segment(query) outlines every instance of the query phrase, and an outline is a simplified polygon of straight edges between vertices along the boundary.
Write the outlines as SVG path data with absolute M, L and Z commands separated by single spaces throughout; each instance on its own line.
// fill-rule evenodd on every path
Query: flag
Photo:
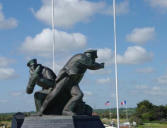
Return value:
M 105 103 L 105 106 L 109 106 L 110 104 L 109 100 L 108 102 L 107 100 Z
M 124 105 L 126 105 L 126 100 L 122 101 L 121 103 L 122 107 Z
M 126 105 L 126 100 L 124 100 L 124 104 Z

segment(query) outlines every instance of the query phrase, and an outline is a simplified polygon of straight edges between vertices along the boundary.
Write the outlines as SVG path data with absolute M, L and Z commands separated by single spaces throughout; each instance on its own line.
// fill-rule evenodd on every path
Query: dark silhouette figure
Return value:
M 84 104 L 83 100 L 82 102 L 83 94 L 79 87 L 79 83 L 82 79 L 87 69 L 93 70 L 97 70 L 103 68 L 104 68 L 104 63 L 99 63 L 95 62 L 95 60 L 97 57 L 97 50 L 88 50 L 83 53 L 75 55 L 70 59 L 60 71 L 56 79 L 56 85 L 54 89 L 49 93 L 45 99 L 41 108 L 39 112 L 37 113 L 40 115 L 44 114 L 49 104 L 56 98 L 60 99 L 63 98 L 58 96 L 61 95 L 67 95 L 69 98 L 65 104 L 65 105 L 62 110 L 62 114 L 65 115 L 72 115 L 84 114 L 88 110 L 90 115 L 91 110 L 92 110 L 90 106 Z
M 40 64 L 37 64 L 37 60 L 35 59 L 33 59 L 31 60 L 27 63 L 27 65 L 29 68 L 30 76 L 26 91 L 29 94 L 31 94 L 33 91 L 36 84 L 42 88 L 42 90 L 40 91 L 35 92 L 34 96 L 37 113 L 39 111 L 41 107 L 46 96 L 52 91 L 55 86 L 55 82 L 56 76 L 52 70 L 51 69 Z

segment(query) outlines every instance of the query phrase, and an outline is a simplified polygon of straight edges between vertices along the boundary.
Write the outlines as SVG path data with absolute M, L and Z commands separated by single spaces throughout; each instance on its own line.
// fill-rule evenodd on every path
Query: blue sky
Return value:
M 153 104 L 160 105 L 166 105 L 167 77 L 167 69 L 166 71 L 167 60 L 165 56 L 167 44 L 165 44 L 166 40 L 167 4 L 167 0 L 117 0 L 117 24 L 118 68 L 119 90 L 119 101 L 127 100 L 127 107 L 135 107 L 137 103 L 145 99 L 150 100 Z M 27 61 L 33 58 L 37 58 L 39 63 L 52 68 L 52 41 L 51 18 L 51 0 L 19 0 L 15 1 L 7 0 L 1 0 L 0 3 L 0 63 L 0 112 L 7 112 L 28 111 L 35 110 L 33 95 L 29 95 L 25 94 L 25 90 L 29 77 L 28 69 L 26 66 Z M 81 89 L 84 93 L 84 101 L 95 108 L 107 108 L 104 104 L 108 99 L 111 103 L 110 107 L 115 107 L 114 57 L 113 28 L 112 0 L 55 0 L 55 31 L 56 55 L 55 60 L 56 74 L 70 57 L 75 54 L 79 53 L 91 48 L 98 50 L 98 62 L 105 62 L 106 64 L 105 69 L 97 71 L 87 71 L 84 78 L 80 84 Z M 36 86 L 35 91 L 39 90 L 40 88 Z

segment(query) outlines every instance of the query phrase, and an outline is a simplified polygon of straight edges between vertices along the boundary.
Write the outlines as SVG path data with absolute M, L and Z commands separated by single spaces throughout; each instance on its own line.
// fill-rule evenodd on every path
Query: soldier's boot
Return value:
M 62 114 L 68 116 L 75 116 L 77 114 L 71 111 L 69 111 L 63 110 Z
M 72 97 L 67 103 L 64 108 L 62 113 L 63 115 L 67 115 L 72 116 L 77 114 L 75 112 L 74 114 L 74 109 L 76 105 L 77 102 L 76 101 L 74 97 Z
M 74 99 L 72 97 L 65 106 L 62 112 L 63 115 L 73 116 L 77 114 L 73 112 L 73 108 L 74 108 L 76 103 L 72 100 Z

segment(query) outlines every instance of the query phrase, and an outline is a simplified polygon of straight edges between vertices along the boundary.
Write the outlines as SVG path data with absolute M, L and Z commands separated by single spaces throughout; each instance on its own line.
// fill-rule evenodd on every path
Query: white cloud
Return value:
M 12 68 L 8 68 L 7 66 L 15 61 L 11 59 L 9 59 L 5 57 L 0 56 L 0 63 L 1 61 L 0 66 L 0 80 L 9 79 L 17 76 L 14 69 Z
M 148 89 L 148 86 L 144 85 L 138 85 L 137 84 L 136 89 Z
M 6 103 L 9 101 L 7 100 L 0 99 L 0 103 L 3 103 L 1 104 Z
M 1 2 L 0 5 L 0 29 L 9 29 L 14 28 L 18 26 L 18 21 L 16 19 L 12 18 L 10 18 L 6 19 L 2 11 L 3 8 Z
M 101 62 L 105 62 L 106 65 L 109 65 L 113 63 L 113 57 L 114 57 L 111 49 L 107 48 L 102 48 L 104 49 L 98 49 L 97 53 L 98 57 L 98 59 L 97 60 Z
M 62 65 L 55 63 L 55 72 L 57 73 L 62 69 L 64 65 Z
M 87 96 L 92 96 L 93 93 L 89 91 L 83 91 L 84 95 Z
M 162 75 L 164 76 L 159 76 L 161 77 L 157 78 L 157 82 L 160 84 L 165 84 L 166 86 L 167 82 L 167 75 Z
M 31 36 L 26 37 L 26 38 L 21 47 L 21 50 L 26 53 L 33 55 L 44 56 L 48 56 L 52 54 L 51 52 L 52 50 L 52 30 L 48 29 L 45 29 L 40 33 L 36 35 L 34 36 L 36 37 L 29 37 Z M 84 48 L 87 42 L 86 38 L 83 34 L 77 33 L 69 33 L 61 31 L 59 31 L 55 29 L 55 50 L 57 53 L 60 52 L 66 52 L 75 50 Z
M 144 92 L 147 94 L 149 94 L 155 96 L 166 96 L 166 93 L 167 89 L 166 88 L 162 88 L 155 86 L 151 88 L 150 88 Z
M 152 73 L 156 71 L 151 67 L 147 67 L 145 68 L 136 69 L 136 72 L 141 73 Z
M 128 13 L 130 9 L 129 8 L 129 0 L 124 0 L 124 1 L 117 4 L 116 7 L 117 10 L 116 11 L 117 14 L 119 15 L 123 14 L 127 14 Z M 105 10 L 104 13 L 109 15 L 113 15 L 113 5 L 111 6 L 109 6 L 108 9 Z
M 131 33 L 126 36 L 127 41 L 130 42 L 138 44 L 144 44 L 149 41 L 154 39 L 155 35 L 155 28 L 153 27 L 146 27 L 144 28 L 135 28 Z
M 55 25 L 61 27 L 70 27 L 75 24 L 79 22 L 88 21 L 90 18 L 92 16 L 98 12 L 104 7 L 104 3 L 102 2 L 92 2 L 85 0 L 55 0 L 54 16 L 55 20 Z M 43 5 L 42 6 L 40 9 L 35 12 L 34 10 L 33 12 L 37 19 L 38 19 L 48 24 L 51 24 L 51 20 L 52 8 L 51 0 L 42 0 Z
M 167 0 L 146 0 L 144 1 L 149 2 L 149 4 L 153 7 L 154 7 L 162 9 L 167 9 Z
M 5 57 L 0 56 L 0 67 L 4 67 L 8 65 L 14 61 Z
M 107 75 L 112 73 L 112 70 L 110 69 L 103 68 L 105 69 L 95 70 L 89 70 L 87 71 L 91 74 L 102 75 Z
M 151 61 L 153 56 L 153 55 L 152 53 L 148 53 L 145 49 L 139 46 L 131 46 L 133 47 L 128 47 L 128 48 L 125 52 L 123 56 L 119 55 L 117 57 L 118 63 L 125 64 L 139 64 Z
M 145 49 L 139 46 L 130 46 L 132 47 L 128 47 L 124 54 L 122 55 L 117 54 L 117 63 L 120 64 L 140 64 L 151 61 L 153 57 L 153 54 L 152 53 L 148 53 Z M 105 48 L 103 49 L 98 49 L 98 53 L 99 59 L 97 60 L 103 61 L 108 65 L 110 65 L 114 63 L 114 57 L 112 52 L 111 49 Z
M 111 78 L 108 77 L 108 78 L 97 79 L 96 83 L 97 82 L 99 84 L 108 84 L 112 82 Z
M 12 91 L 11 96 L 20 96 L 24 94 L 23 92 L 19 91 L 15 92 L 13 92 Z
M 157 96 L 166 96 L 166 94 L 167 88 L 156 86 L 150 86 L 152 87 L 145 85 L 139 85 L 137 86 L 136 87 L 136 92 L 137 90 L 140 94 L 143 93 L 146 95 Z
M 14 69 L 10 68 L 0 68 L 0 78 L 1 80 L 13 78 L 17 76 Z
M 65 64 L 65 62 L 61 62 L 58 58 L 55 62 L 55 67 L 54 65 L 55 71 L 54 71 L 56 74 L 56 76 L 61 69 L 62 69 Z M 53 69 L 53 62 L 49 62 L 51 61 L 47 62 L 46 61 L 42 63 L 44 64 L 44 65 L 52 69 Z M 64 60 L 65 59 L 67 61 L 65 56 L 63 59 Z

